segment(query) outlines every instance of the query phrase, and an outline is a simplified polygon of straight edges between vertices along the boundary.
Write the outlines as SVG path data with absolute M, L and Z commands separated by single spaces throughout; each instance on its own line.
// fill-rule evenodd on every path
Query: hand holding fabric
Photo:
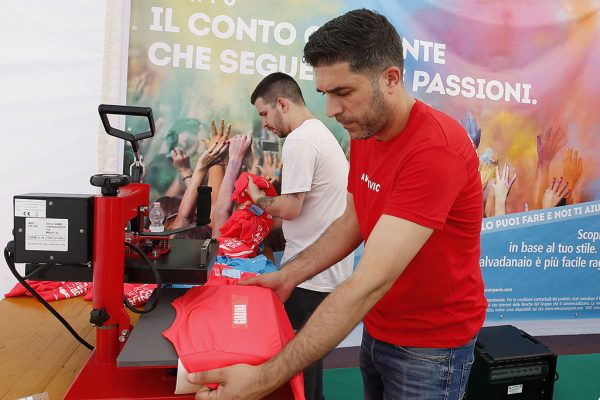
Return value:
M 258 276 L 238 281 L 238 285 L 253 285 L 272 289 L 281 301 L 285 302 L 290 296 L 296 285 L 290 284 L 290 279 L 286 279 L 284 269 L 276 272 L 263 274 Z

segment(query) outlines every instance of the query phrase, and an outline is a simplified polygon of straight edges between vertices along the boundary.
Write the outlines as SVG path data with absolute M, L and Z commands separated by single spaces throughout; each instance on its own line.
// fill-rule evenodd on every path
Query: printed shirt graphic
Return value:
M 29 285 L 45 300 L 49 302 L 80 296 L 85 294 L 92 288 L 92 283 L 88 282 L 72 282 L 50 281 L 28 281 Z M 17 283 L 10 292 L 6 293 L 4 297 L 29 296 L 33 296 L 24 286 L 19 283 Z
M 364 318 L 365 325 L 370 334 L 380 340 L 399 345 L 423 347 L 457 347 L 472 339 L 483 323 L 486 305 L 479 263 L 481 218 L 483 202 L 477 155 L 467 134 L 456 121 L 418 101 L 412 109 L 406 128 L 390 141 L 378 142 L 375 138 L 352 141 L 348 190 L 352 193 L 363 238 L 367 241 L 372 230 L 382 214 L 401 218 L 435 230 L 433 234 L 388 292 Z
M 137 306 L 145 304 L 148 300 L 156 287 L 156 284 L 142 284 L 124 283 L 124 297 L 128 300 L 129 304 L 133 306 Z M 93 288 L 89 288 L 91 289 L 85 294 L 84 300 L 92 301 L 93 297 Z
M 256 256 L 260 245 L 268 235 L 272 227 L 272 219 L 271 215 L 264 213 L 257 215 L 253 212 L 251 208 L 243 208 L 235 211 L 232 215 L 223 225 L 220 230 L 221 235 L 217 239 L 219 243 L 219 249 L 218 254 L 230 257 L 236 257 L 251 258 Z

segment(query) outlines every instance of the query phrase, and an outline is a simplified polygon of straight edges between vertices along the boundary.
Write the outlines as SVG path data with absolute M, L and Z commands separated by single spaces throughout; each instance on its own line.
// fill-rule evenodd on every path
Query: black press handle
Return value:
M 99 104 L 98 111 L 105 130 L 110 135 L 123 139 L 132 143 L 132 146 L 135 141 L 152 137 L 155 132 L 155 125 L 151 107 L 142 107 L 117 105 Z M 135 134 L 117 129 L 111 126 L 107 116 L 109 114 L 146 117 L 148 120 L 150 130 Z

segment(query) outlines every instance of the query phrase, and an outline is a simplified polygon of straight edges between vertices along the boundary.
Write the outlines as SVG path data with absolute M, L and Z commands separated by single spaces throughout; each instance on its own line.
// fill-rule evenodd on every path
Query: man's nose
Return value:
M 326 108 L 327 114 L 329 118 L 335 117 L 337 115 L 342 113 L 342 109 L 341 105 L 339 101 L 329 96 L 326 99 Z

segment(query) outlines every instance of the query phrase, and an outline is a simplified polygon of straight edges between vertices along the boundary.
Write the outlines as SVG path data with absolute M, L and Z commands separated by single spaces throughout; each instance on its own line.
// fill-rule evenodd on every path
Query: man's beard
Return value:
M 390 109 L 383 96 L 379 87 L 373 84 L 373 99 L 367 112 L 362 116 L 361 120 L 364 121 L 361 125 L 362 130 L 357 133 L 350 133 L 351 139 L 362 140 L 367 139 L 373 136 L 382 130 L 386 124 Z

